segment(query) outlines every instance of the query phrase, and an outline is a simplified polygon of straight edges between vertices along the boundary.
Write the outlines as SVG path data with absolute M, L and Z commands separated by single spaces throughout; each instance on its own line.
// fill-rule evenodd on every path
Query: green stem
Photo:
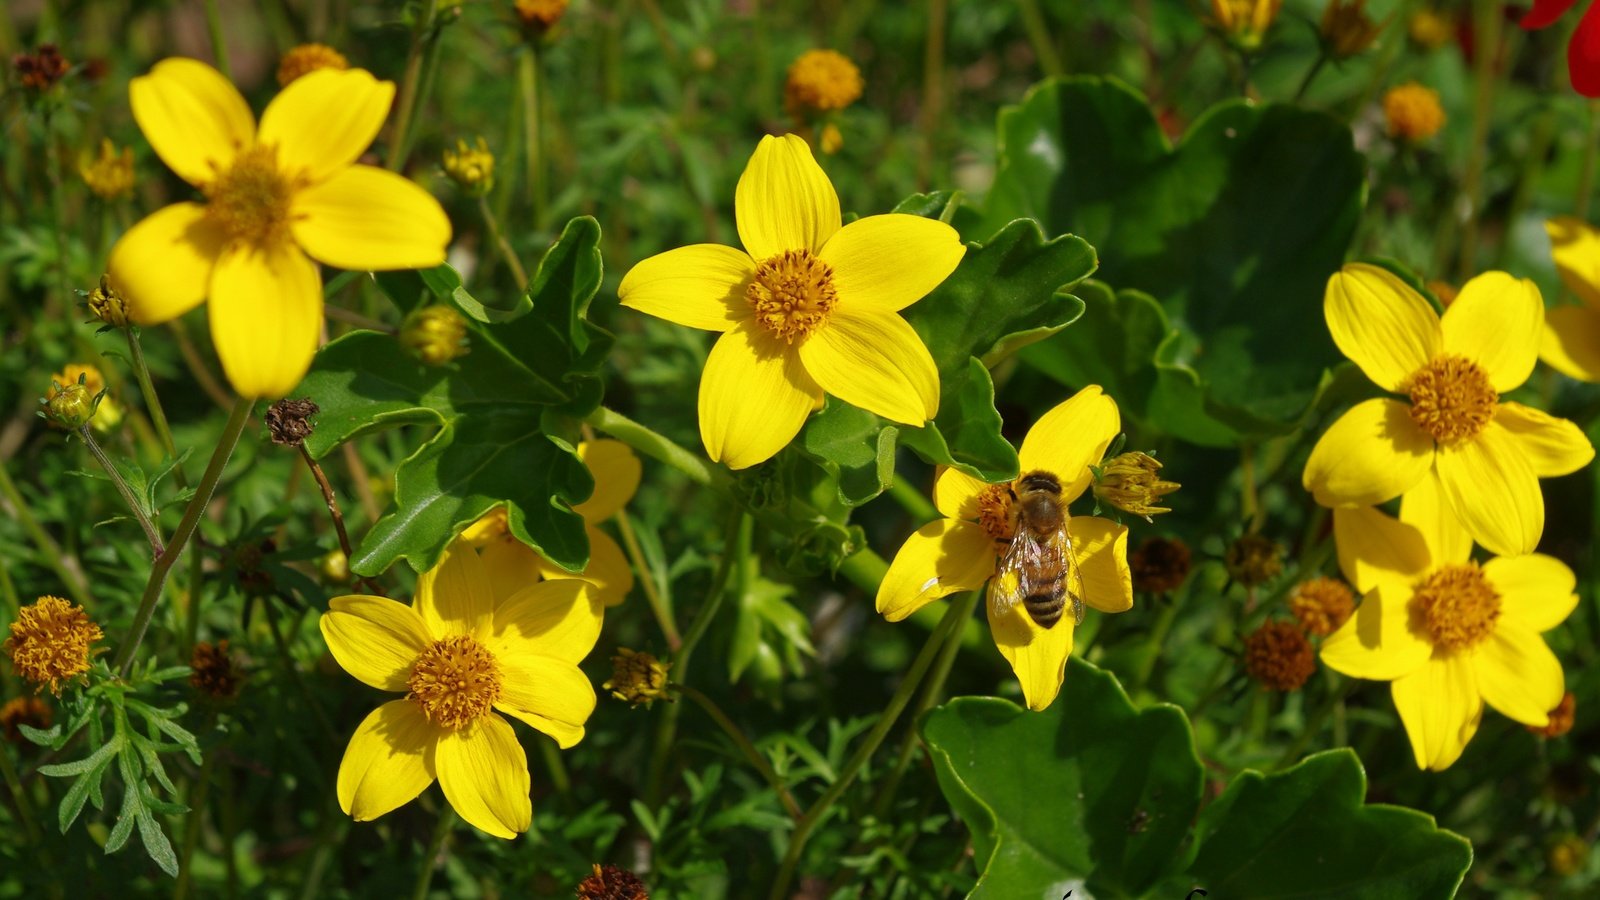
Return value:
M 538 745 L 556 791 L 562 794 L 571 793 L 571 781 L 564 763 L 559 752 L 559 747 L 555 744 L 554 740 L 541 735 L 538 739 Z
M 217 0 L 204 0 L 204 6 L 209 36 L 211 41 L 218 70 L 231 81 L 232 79 L 229 55 L 224 36 Z
M 1297 104 L 1302 100 L 1317 76 L 1324 68 L 1328 60 L 1327 52 L 1320 52 L 1312 67 L 1308 70 L 1292 98 L 1291 102 Z
M 543 130 L 541 126 L 541 90 L 543 59 L 538 43 L 533 43 L 518 58 L 518 89 L 522 103 L 524 134 L 524 174 L 527 196 L 533 211 L 532 221 L 536 229 L 542 226 L 545 209 L 543 167 L 544 152 L 542 144 Z
M 641 586 L 645 593 L 653 614 L 664 635 L 669 651 L 675 654 L 683 647 L 683 640 L 679 633 L 672 614 L 670 601 L 661 594 L 661 583 L 644 555 L 626 511 L 617 513 L 616 522 L 630 561 L 639 573 Z
M 338 746 L 341 740 L 320 704 L 319 700 L 302 678 L 281 628 L 276 610 L 271 601 L 267 600 L 265 617 L 287 679 L 301 695 L 328 742 L 332 746 Z M 304 620 L 297 617 L 296 624 Z
M 1464 282 L 1474 273 L 1480 218 L 1483 211 L 1483 177 L 1486 165 L 1488 136 L 1492 118 L 1495 81 L 1495 65 L 1501 49 L 1502 4 L 1496 0 L 1474 0 L 1474 23 L 1476 54 L 1474 65 L 1475 84 L 1471 142 L 1462 191 L 1467 213 L 1463 225 L 1456 273 L 1458 282 Z
M 217 747 L 205 754 L 200 770 L 185 800 L 190 811 L 185 818 L 185 830 L 179 864 L 179 873 L 173 892 L 173 900 L 183 900 L 188 894 L 193 875 L 191 861 L 199 840 L 205 808 L 208 803 L 212 777 L 219 754 Z
M 875 596 L 888 569 L 888 562 L 870 548 L 865 548 L 841 561 L 836 574 L 865 591 Z
M 137 328 L 131 326 L 124 329 L 129 349 L 132 367 L 152 423 L 164 449 L 169 458 L 176 460 L 177 452 L 169 423 L 158 395 L 154 387 L 142 348 Z M 188 488 L 187 480 L 181 464 L 175 464 L 173 471 L 174 479 L 180 488 Z
M 422 12 L 416 22 L 401 83 L 392 142 L 386 160 L 386 168 L 398 172 L 403 168 L 415 117 L 425 54 L 436 38 L 435 22 L 437 14 L 438 0 L 425 0 Z
M 492 240 L 512 271 L 519 289 L 525 292 L 529 281 L 526 271 L 499 227 L 498 221 L 485 197 L 481 195 L 477 198 L 480 211 Z
M 918 162 L 917 181 L 920 190 L 926 190 L 933 177 L 934 162 L 937 157 L 937 137 L 944 110 L 944 77 L 947 16 L 947 0 L 928 0 L 927 27 L 924 57 L 922 112 L 919 125 L 922 133 L 922 144 Z
M 0 461 L 0 495 L 4 496 L 14 515 L 32 539 L 44 562 L 57 577 L 80 606 L 90 606 L 91 598 L 87 582 L 81 572 L 66 565 L 64 551 L 42 527 L 12 480 L 5 464 Z
M 599 407 L 584 420 L 594 428 L 626 443 L 636 450 L 668 465 L 686 475 L 697 484 L 724 491 L 731 489 L 731 476 L 724 470 L 686 450 L 653 430 L 605 407 Z
M 240 398 L 234 404 L 222 436 L 170 542 L 155 561 L 130 630 L 114 660 L 112 669 L 125 674 L 131 666 L 135 652 L 142 641 L 170 570 L 179 557 L 195 531 L 254 406 L 252 399 Z
M 36 822 L 36 813 L 12 759 L 8 748 L 0 747 L 0 773 L 14 797 L 18 816 L 23 826 L 28 842 L 38 844 L 42 834 Z
M 901 478 L 896 477 L 889 487 L 889 495 L 915 520 L 919 526 L 938 519 L 942 517 L 935 505 L 921 492 Z
M 683 684 L 672 684 L 671 689 L 695 702 L 718 724 L 754 767 L 775 791 L 789 815 L 797 820 L 802 817 L 802 812 L 788 788 L 741 729 L 725 714 L 715 702 L 701 691 Z
M 1065 71 L 1051 35 L 1048 25 L 1037 0 L 1018 0 L 1024 29 L 1039 61 L 1041 69 L 1047 77 L 1059 77 Z
M 788 848 L 769 895 L 772 900 L 781 900 L 788 896 L 788 890 L 806 843 L 812 833 L 859 774 L 886 737 L 923 679 L 938 652 L 963 623 L 962 612 L 970 613 L 972 607 L 966 602 L 951 602 L 939 625 L 926 641 L 875 725 L 847 762 L 829 789 L 806 813 L 790 836 Z
M 111 460 L 93 437 L 89 426 L 79 426 L 78 435 L 109 477 L 138 523 L 144 531 L 151 548 L 152 557 L 159 557 L 163 551 L 163 540 L 158 528 L 143 508 L 141 500 L 134 493 Z
M 1166 640 L 1177 617 L 1179 605 L 1177 601 L 1169 598 L 1165 602 L 1158 619 L 1146 643 L 1146 654 L 1141 662 L 1132 684 L 1137 688 L 1144 688 L 1148 683 L 1157 662 L 1160 657 Z
M 453 824 L 455 816 L 454 809 L 446 804 L 441 810 L 432 836 L 424 856 L 413 894 L 413 900 L 426 900 L 436 866 L 436 859 L 440 854 Z
M 1354 689 L 1358 683 L 1357 679 L 1346 678 L 1337 689 L 1330 691 L 1300 730 L 1296 739 L 1280 758 L 1274 768 L 1275 771 L 1284 769 L 1293 764 L 1318 733 L 1329 717 Z
M 52 224 L 58 257 L 56 266 L 57 286 L 56 302 L 67 308 L 71 306 L 69 259 L 69 248 L 67 235 L 65 201 L 60 155 L 57 151 L 53 127 L 54 118 L 48 111 L 43 115 L 44 137 L 44 146 L 47 170 L 51 191 Z

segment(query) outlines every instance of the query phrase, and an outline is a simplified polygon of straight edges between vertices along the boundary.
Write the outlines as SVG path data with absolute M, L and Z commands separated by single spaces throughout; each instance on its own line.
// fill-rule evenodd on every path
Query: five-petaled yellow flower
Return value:
M 397 173 L 354 163 L 378 133 L 392 102 L 394 86 L 362 70 L 319 69 L 292 82 L 266 108 L 258 127 L 245 100 L 227 79 L 211 67 L 192 59 L 174 58 L 159 62 L 148 75 L 133 79 L 129 89 L 133 115 L 155 151 L 173 171 L 204 194 L 206 202 L 176 202 L 148 216 L 123 235 L 110 255 L 111 282 L 128 298 L 130 317 L 140 325 L 158 324 L 182 315 L 208 298 L 211 336 L 228 378 L 242 397 L 281 397 L 293 389 L 308 368 L 319 339 L 324 303 L 317 262 L 350 270 L 389 270 L 442 264 L 452 229 L 439 203 L 420 187 Z
M 939 375 L 927 348 L 899 311 L 927 295 L 954 270 L 966 250 L 954 229 L 940 221 L 904 214 L 872 215 L 843 226 L 836 191 L 801 137 L 763 137 L 738 183 L 735 198 L 737 228 L 744 250 L 713 244 L 690 245 L 647 258 L 626 274 L 618 290 L 623 305 L 678 324 L 724 333 L 712 349 L 702 375 L 698 401 L 701 436 L 711 458 L 736 469 L 752 466 L 773 456 L 793 438 L 826 394 L 894 421 L 919 427 L 936 415 L 939 402 Z
M 1567 474 L 1587 464 L 1595 454 L 1589 441 L 1573 423 L 1499 397 L 1526 381 L 1536 363 L 1544 311 L 1537 287 L 1502 272 L 1488 272 L 1469 281 L 1441 318 L 1421 295 L 1387 270 L 1367 264 L 1350 264 L 1330 278 L 1325 300 L 1326 319 L 1337 347 L 1383 389 L 1408 396 L 1409 402 L 1379 397 L 1356 404 L 1328 429 L 1312 451 L 1303 474 L 1304 484 L 1324 507 L 1365 506 L 1383 503 L 1437 477 L 1449 506 L 1475 541 L 1498 555 L 1519 555 L 1533 551 L 1543 531 L 1544 505 L 1537 478 Z
M 1323 642 L 1321 656 L 1327 666 L 1352 677 L 1391 681 L 1392 696 L 1420 768 L 1441 770 L 1453 764 L 1477 730 L 1485 702 L 1512 720 L 1541 727 L 1565 694 L 1562 667 L 1540 634 L 1561 623 L 1576 607 L 1575 577 L 1569 568 L 1554 558 L 1538 554 L 1496 557 L 1481 565 L 1471 560 L 1472 539 L 1449 510 L 1437 487 L 1430 484 L 1405 495 L 1399 522 L 1372 508 L 1334 510 L 1335 537 L 1343 574 L 1364 596 L 1354 616 Z
M 581 579 L 592 584 L 601 603 L 608 608 L 620 604 L 633 588 L 634 578 L 628 559 L 615 540 L 597 526 L 619 514 L 636 492 L 641 480 L 642 466 L 632 449 L 619 441 L 602 439 L 578 443 L 577 454 L 593 475 L 595 488 L 591 498 L 573 508 L 584 519 L 590 550 L 589 563 L 582 573 L 574 574 L 550 562 L 509 532 L 505 507 L 498 507 L 481 517 L 462 533 L 462 537 L 479 549 L 483 563 L 498 594 L 507 595 L 544 579 Z
M 1600 382 L 1600 231 L 1575 217 L 1560 217 L 1546 222 L 1555 264 L 1564 284 L 1580 301 L 1580 305 L 1562 305 L 1547 310 L 1540 356 L 1548 365 L 1573 378 L 1590 382 Z
M 476 552 L 465 542 L 455 541 L 435 568 L 421 575 L 412 605 L 377 596 L 356 595 L 333 598 L 319 625 L 331 652 L 346 672 L 374 688 L 407 694 L 370 713 L 353 734 L 338 772 L 337 793 L 342 809 L 358 821 L 372 820 L 410 801 L 437 778 L 449 803 L 461 817 L 483 831 L 506 839 L 527 830 L 531 821 L 530 781 L 525 754 L 510 724 L 494 711 L 503 712 L 554 738 L 563 749 L 580 742 L 597 693 L 577 665 L 597 642 L 603 613 L 592 586 L 581 580 L 546 581 L 505 596 L 498 593 Z
M 1027 433 L 1019 451 L 1020 471 L 1018 482 L 987 484 L 949 467 L 940 472 L 934 484 L 934 501 L 943 518 L 921 527 L 899 549 L 878 591 L 876 607 L 889 621 L 900 621 L 930 602 L 955 592 L 979 590 L 991 582 L 1017 528 L 1013 504 L 1021 479 L 1040 471 L 1054 477 L 1063 509 L 1084 493 L 1092 481 L 1090 465 L 1098 463 L 1121 426 L 1115 401 L 1091 385 L 1042 416 Z M 1040 627 L 1019 602 L 997 618 L 994 606 L 986 603 L 993 639 L 1018 676 L 1029 709 L 1046 709 L 1059 693 L 1072 646 L 1075 621 L 1070 608 L 1049 628 Z M 1081 572 L 1084 604 L 1105 613 L 1124 612 L 1132 607 L 1132 580 L 1126 557 L 1127 527 L 1095 516 L 1071 516 L 1067 528 Z

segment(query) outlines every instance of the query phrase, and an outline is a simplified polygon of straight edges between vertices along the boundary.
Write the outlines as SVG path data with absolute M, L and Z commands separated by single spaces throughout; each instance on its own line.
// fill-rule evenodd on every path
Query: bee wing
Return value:
M 1024 530 L 1015 536 L 1000 563 L 996 577 L 991 583 L 989 594 L 990 609 L 996 618 L 1003 616 L 1032 593 L 1035 585 L 1030 575 L 1047 549 L 1032 533 Z
M 1068 520 L 1064 518 L 1060 527 L 1051 535 L 1050 542 L 1052 552 L 1059 553 L 1064 565 L 1063 585 L 1072 603 L 1075 624 L 1081 625 L 1084 620 L 1086 587 L 1067 525 Z

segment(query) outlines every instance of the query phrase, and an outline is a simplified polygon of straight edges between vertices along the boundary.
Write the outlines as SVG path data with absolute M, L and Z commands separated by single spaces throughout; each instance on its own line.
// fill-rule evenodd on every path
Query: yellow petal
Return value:
M 510 724 L 496 715 L 489 714 L 460 729 L 444 731 L 435 751 L 435 766 L 440 785 L 452 807 L 465 821 L 493 836 L 509 839 L 527 830 L 531 822 L 530 778 L 525 753 L 517 740 Z
M 1441 771 L 1455 762 L 1475 733 L 1482 718 L 1483 702 L 1475 667 L 1464 653 L 1433 658 L 1416 671 L 1392 682 L 1391 691 L 1394 702 L 1413 748 L 1418 768 Z
M 596 524 L 612 518 L 632 499 L 641 481 L 642 465 L 638 457 L 628 445 L 610 438 L 578 443 L 577 454 L 591 473 L 595 485 L 594 492 L 588 500 L 574 507 L 587 523 Z
M 496 598 L 494 586 L 477 552 L 466 541 L 456 540 L 448 546 L 435 566 L 419 576 L 413 606 L 427 623 L 430 633 L 440 638 L 457 635 L 465 635 L 485 640 L 493 633 Z
M 896 554 L 880 584 L 876 599 L 876 608 L 890 622 L 901 621 L 932 601 L 959 591 L 977 590 L 993 575 L 997 556 L 995 544 L 985 531 L 977 525 L 952 519 L 940 519 L 923 526 L 909 537 Z
M 840 206 L 834 187 L 815 160 L 807 143 L 796 135 L 788 134 L 781 137 L 765 136 L 759 144 L 737 184 L 735 200 L 736 224 L 742 242 L 751 257 L 759 262 L 787 250 L 819 251 L 840 227 Z
M 1541 536 L 1544 523 L 1544 502 L 1535 473 L 1521 447 L 1511 432 L 1495 422 L 1491 422 L 1478 436 L 1440 447 L 1436 465 L 1445 496 L 1457 516 L 1478 543 L 1496 555 L 1514 556 L 1533 552 Z
M 256 122 L 245 100 L 223 74 L 196 59 L 170 58 L 157 63 L 147 75 L 133 79 L 129 85 L 129 99 L 133 116 L 160 159 L 185 181 L 197 186 L 205 186 L 232 163 L 238 152 L 254 143 Z
M 1540 356 L 1551 367 L 1575 379 L 1588 382 L 1600 382 L 1600 310 L 1588 307 L 1562 306 L 1545 311 L 1545 326 L 1541 341 Z
M 1378 588 L 1367 593 L 1350 619 L 1324 641 L 1321 650 L 1321 659 L 1331 669 L 1352 677 L 1375 680 L 1391 680 L 1409 675 L 1427 663 L 1432 652 L 1431 644 L 1409 629 L 1410 612 L 1409 608 L 1410 592 L 1402 585 Z
M 1376 397 L 1355 405 L 1329 427 L 1313 448 L 1303 474 L 1303 483 L 1321 506 L 1365 506 L 1385 502 L 1414 487 L 1425 476 L 1433 461 L 1434 445 L 1431 437 L 1414 424 L 1404 403 Z
M 920 427 L 937 414 L 940 396 L 939 373 L 929 352 L 913 328 L 896 313 L 842 308 L 836 309 L 824 325 L 799 344 L 799 356 L 808 373 L 824 391 L 852 405 L 899 423 Z
M 1471 555 L 1472 538 L 1445 498 L 1436 472 L 1430 471 L 1416 486 L 1406 492 L 1401 502 L 1400 521 L 1417 529 L 1426 545 L 1428 558 L 1434 567 L 1467 562 Z
M 1115 402 L 1097 385 L 1089 385 L 1041 416 L 1028 431 L 1019 450 L 1021 473 L 1042 470 L 1055 474 L 1062 484 L 1061 501 L 1069 503 L 1082 494 L 1093 476 L 1088 467 L 1099 462 L 1109 444 L 1120 431 L 1120 417 Z
M 357 821 L 371 821 L 412 800 L 434 781 L 434 747 L 443 730 L 428 721 L 417 704 L 409 700 L 395 700 L 380 706 L 364 719 L 350 739 L 338 770 L 336 788 L 341 809 Z
M 139 325 L 156 325 L 180 316 L 201 303 L 208 293 L 212 272 L 224 243 L 224 235 L 207 223 L 203 205 L 184 202 L 166 206 L 141 220 L 121 237 L 111 251 L 108 271 L 113 286 L 124 294 L 129 306 L 130 317 Z
M 985 606 L 993 636 L 998 649 L 1011 665 L 1020 683 L 1026 704 L 1030 710 L 1043 711 L 1054 701 L 1064 680 L 1064 670 L 1073 645 L 1074 620 L 1069 610 L 1049 629 L 1042 628 L 1029 617 L 1021 603 L 1013 605 L 1006 612 L 997 614 L 994 603 L 985 602 Z
M 555 739 L 562 749 L 570 748 L 583 739 L 584 724 L 596 707 L 596 695 L 592 684 L 575 663 L 542 656 L 524 656 L 499 659 L 503 681 L 501 696 L 494 706 Z
M 978 498 L 990 485 L 951 467 L 942 467 L 936 476 L 934 484 L 934 500 L 936 508 L 947 517 L 965 520 L 975 520 L 979 514 Z
M 1117 613 L 1130 609 L 1133 604 L 1131 573 L 1127 561 L 1127 528 L 1107 519 L 1091 516 L 1074 516 L 1069 521 L 1068 528 L 1082 580 L 1084 604 L 1102 612 Z
M 320 617 L 320 630 L 333 657 L 349 674 L 370 686 L 389 691 L 405 691 L 412 669 L 423 650 L 432 643 L 426 624 L 412 608 L 390 598 L 361 595 L 350 595 L 332 598 L 329 603 L 329 610 Z
M 1555 417 L 1535 408 L 1512 402 L 1503 402 L 1498 407 L 1494 421 L 1512 434 L 1536 475 L 1542 478 L 1569 474 L 1587 465 L 1594 457 L 1594 448 L 1586 435 L 1570 420 Z
M 1484 368 L 1495 390 L 1504 393 L 1521 385 L 1530 375 L 1537 360 L 1544 319 L 1544 304 L 1537 288 L 1531 280 L 1515 278 L 1504 272 L 1487 272 L 1467 281 L 1441 319 L 1444 352 L 1461 355 L 1476 361 Z
M 247 398 L 280 398 L 292 391 L 307 371 L 317 347 L 322 324 L 323 296 L 318 267 L 292 244 L 285 243 L 265 249 L 238 244 L 222 253 L 211 276 L 209 314 L 211 335 L 224 370 L 236 393 Z
M 698 407 L 701 436 L 709 457 L 734 469 L 747 468 L 771 458 L 794 438 L 820 399 L 821 392 L 789 346 L 748 324 L 731 330 L 718 339 L 707 359 L 700 385 Z
M 1540 553 L 1522 556 L 1493 558 L 1483 565 L 1483 573 L 1501 597 L 1502 622 L 1536 632 L 1547 631 L 1562 623 L 1575 609 L 1580 599 L 1575 592 L 1576 578 L 1569 566 L 1554 558 Z
M 375 271 L 434 267 L 444 263 L 452 225 L 437 200 L 422 187 L 400 175 L 371 166 L 357 165 L 342 169 L 328 179 L 293 194 L 291 233 L 306 252 L 325 264 L 353 271 Z
M 575 664 L 588 655 L 598 639 L 603 619 L 603 611 L 598 595 L 586 581 L 568 578 L 543 582 L 524 589 L 499 606 L 494 612 L 494 636 L 492 646 L 498 660 L 535 655 Z
M 1330 278 L 1325 296 L 1325 317 L 1335 342 L 1344 355 L 1354 361 L 1373 382 L 1388 390 L 1399 391 L 1403 382 L 1438 353 L 1443 343 L 1438 317 L 1424 298 L 1391 272 L 1371 264 L 1351 263 Z
M 754 274 L 755 264 L 749 255 L 735 248 L 713 244 L 698 244 L 667 251 L 645 259 L 627 272 L 618 289 L 621 305 L 673 323 L 711 331 L 725 331 L 751 316 L 752 309 L 745 292 Z
M 590 561 L 581 573 L 572 573 L 543 558 L 539 559 L 539 574 L 546 579 L 572 579 L 584 581 L 594 587 L 596 595 L 604 607 L 612 607 L 620 604 L 627 598 L 635 583 L 631 565 L 622 548 L 607 533 L 590 524 L 586 530 L 590 548 Z
M 1471 651 L 1483 699 L 1498 712 L 1524 725 L 1542 727 L 1548 724 L 1548 712 L 1559 704 L 1565 692 L 1564 674 L 1559 661 L 1543 639 L 1536 631 L 1502 620 L 1488 640 Z
M 395 89 L 394 83 L 378 80 L 362 69 L 335 70 L 323 68 L 294 80 L 273 99 L 263 113 L 258 141 L 263 146 L 276 146 L 278 167 L 291 178 L 307 184 L 318 184 L 356 161 L 375 139 L 389 111 Z
M 1546 222 L 1546 230 L 1552 245 L 1552 255 L 1559 274 L 1566 287 L 1587 305 L 1600 310 L 1600 232 L 1583 221 L 1574 217 L 1562 216 Z
M 540 569 L 542 561 L 537 552 L 507 532 L 488 539 L 478 550 L 480 560 L 491 584 L 492 595 L 499 602 L 511 597 L 520 591 L 539 582 L 541 578 Z M 463 532 L 463 540 L 469 540 L 467 532 Z
M 944 281 L 956 269 L 966 249 L 955 229 L 939 220 L 904 214 L 890 214 L 865 217 L 842 227 L 823 246 L 819 257 L 831 267 L 841 307 L 893 312 L 915 303 Z
M 1375 509 L 1368 508 L 1336 508 L 1333 512 L 1334 533 L 1341 570 L 1358 592 L 1367 593 L 1383 585 L 1404 589 L 1436 567 L 1422 532 L 1413 526 L 1394 519 Z

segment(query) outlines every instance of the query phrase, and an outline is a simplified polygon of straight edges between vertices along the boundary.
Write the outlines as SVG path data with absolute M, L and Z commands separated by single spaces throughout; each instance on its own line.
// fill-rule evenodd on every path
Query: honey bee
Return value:
M 1011 513 L 1014 533 L 1004 553 L 997 576 L 989 593 L 991 610 L 996 617 L 1007 613 L 1020 601 L 1034 622 L 1046 629 L 1053 627 L 1062 617 L 1067 599 L 1071 600 L 1075 624 L 1082 624 L 1084 617 L 1084 586 L 1081 572 L 1067 526 L 1070 518 L 1061 499 L 1061 484 L 1055 476 L 1042 470 L 1023 474 L 1012 490 Z

